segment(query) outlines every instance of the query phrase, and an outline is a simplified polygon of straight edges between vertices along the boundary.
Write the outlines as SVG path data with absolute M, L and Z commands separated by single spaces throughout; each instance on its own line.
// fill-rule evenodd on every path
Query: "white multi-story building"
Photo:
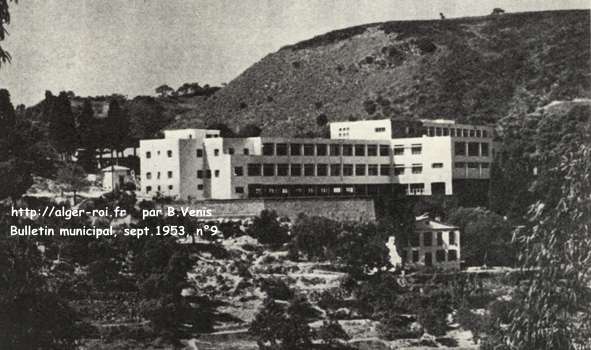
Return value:
M 330 123 L 331 138 L 287 138 L 275 137 L 221 138 L 218 130 L 192 129 L 166 130 L 164 139 L 140 140 L 140 156 L 142 183 L 142 191 L 149 196 L 159 194 L 184 200 L 199 199 L 231 199 L 261 197 L 367 195 L 382 193 L 398 185 L 411 195 L 453 194 L 454 180 L 459 179 L 488 179 L 492 153 L 492 128 L 426 121 L 419 137 L 392 138 L 394 126 L 389 119 L 381 120 Z

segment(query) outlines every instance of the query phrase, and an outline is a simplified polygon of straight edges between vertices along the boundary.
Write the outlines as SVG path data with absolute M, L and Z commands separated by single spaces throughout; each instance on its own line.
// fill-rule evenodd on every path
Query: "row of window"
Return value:
M 422 232 L 422 246 L 429 247 L 433 245 L 433 232 Z M 457 237 L 455 231 L 448 231 L 448 245 L 457 245 Z M 420 234 L 416 234 L 411 237 L 410 244 L 411 247 L 419 247 L 421 242 L 419 235 Z M 444 244 L 443 236 L 443 232 L 436 232 L 437 246 L 443 246 Z
M 405 175 L 405 165 L 375 164 L 297 164 L 249 163 L 247 166 L 247 176 L 345 176 L 374 176 Z M 421 174 L 423 171 L 423 164 L 413 164 L 410 168 L 411 174 Z M 243 176 L 243 167 L 234 167 L 234 176 Z M 444 163 L 432 163 L 432 168 L 442 168 Z
M 147 180 L 151 180 L 152 178 L 152 173 L 150 172 L 146 172 L 146 178 Z M 173 177 L 173 173 L 172 171 L 168 171 L 167 174 L 167 178 L 169 178 L 169 179 Z M 161 173 L 159 170 L 156 174 L 156 179 L 160 179 L 161 177 Z
M 146 186 L 146 193 L 150 193 L 152 190 L 153 189 L 152 186 Z M 157 186 L 157 190 L 159 193 L 162 189 L 160 185 Z M 173 185 L 168 185 L 168 190 L 173 190 Z
M 490 163 L 485 162 L 481 163 L 473 162 L 455 162 L 454 167 L 457 169 L 465 169 L 467 165 L 468 170 L 469 169 L 478 169 L 479 167 L 482 169 L 489 169 L 490 167 Z
M 440 263 L 458 261 L 458 255 L 456 250 L 448 250 L 446 253 L 446 250 L 441 249 L 436 251 L 436 262 Z M 413 250 L 411 253 L 411 262 L 416 263 L 420 263 L 420 252 L 417 250 Z M 427 265 L 432 265 L 432 252 L 424 252 L 423 262 Z M 401 258 L 402 258 L 403 262 L 408 262 L 408 257 L 406 256 L 407 252 L 403 250 Z
M 342 156 L 390 156 L 390 145 L 364 144 L 359 144 L 355 145 L 349 144 L 313 144 L 263 143 L 262 154 L 266 156 L 285 156 L 289 155 L 294 156 Z M 412 154 L 421 154 L 422 148 L 421 144 L 411 145 Z M 394 149 L 394 155 L 404 154 L 404 145 L 396 145 Z
M 455 146 L 454 148 L 456 156 L 489 156 L 489 143 L 467 142 L 455 142 Z
M 487 130 L 482 129 L 471 129 L 459 128 L 437 127 L 426 127 L 425 130 L 425 134 L 429 136 L 443 136 L 462 137 L 466 137 L 487 138 L 490 136 Z
M 150 159 L 152 155 L 151 151 L 147 151 L 146 154 L 146 158 L 149 159 Z M 173 152 L 170 150 L 168 150 L 167 153 L 167 157 L 170 158 L 172 157 Z M 161 152 L 159 149 L 157 152 L 157 155 L 160 155 L 161 153 Z

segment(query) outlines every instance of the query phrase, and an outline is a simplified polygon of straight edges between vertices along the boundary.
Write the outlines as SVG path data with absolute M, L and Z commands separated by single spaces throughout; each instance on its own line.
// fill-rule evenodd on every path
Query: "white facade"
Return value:
M 316 138 L 305 139 L 297 138 L 263 137 L 241 138 L 221 138 L 217 130 L 194 129 L 166 130 L 164 139 L 140 140 L 142 192 L 149 196 L 159 194 L 184 200 L 199 199 L 233 199 L 254 197 L 367 195 L 386 191 L 395 186 L 401 186 L 411 195 L 453 194 L 453 179 L 474 176 L 478 178 L 488 178 L 488 172 L 480 168 L 480 163 L 491 161 L 491 146 L 481 146 L 482 142 L 489 144 L 491 140 L 464 138 L 458 141 L 452 136 L 427 136 L 391 139 L 391 124 L 390 119 L 355 122 L 331 123 L 331 131 L 336 130 L 337 136 L 330 139 Z M 477 173 L 469 172 L 467 164 L 473 162 L 479 164 Z M 476 142 L 479 152 L 478 156 L 473 155 L 474 145 L 468 146 L 468 142 Z M 456 165 L 462 162 L 467 166 L 463 174 Z M 489 151 L 489 156 L 485 157 L 480 154 L 482 148 Z M 463 145 L 467 154 L 455 150 Z M 343 136 L 343 128 L 348 128 L 349 135 Z M 366 135 L 361 139 L 354 139 L 353 135 Z M 488 163 L 484 169 L 490 169 Z

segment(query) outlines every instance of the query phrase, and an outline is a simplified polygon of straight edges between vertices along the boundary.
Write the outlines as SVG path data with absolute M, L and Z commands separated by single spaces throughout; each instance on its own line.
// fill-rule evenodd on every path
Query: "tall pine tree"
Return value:
M 61 92 L 58 97 L 52 97 L 51 93 L 45 95 L 49 98 L 46 112 L 48 113 L 47 117 L 49 122 L 49 135 L 52 142 L 56 148 L 65 158 L 75 150 L 78 146 L 77 135 L 73 113 L 71 107 L 70 101 L 66 92 Z

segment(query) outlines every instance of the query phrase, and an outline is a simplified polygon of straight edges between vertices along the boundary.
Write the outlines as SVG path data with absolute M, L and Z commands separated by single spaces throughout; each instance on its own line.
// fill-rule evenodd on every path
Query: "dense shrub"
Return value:
M 278 246 L 283 244 L 289 241 L 289 236 L 287 228 L 279 222 L 278 217 L 275 211 L 267 210 L 263 210 L 259 216 L 255 217 L 251 226 L 247 228 L 246 233 L 252 237 L 257 239 L 260 243 Z
M 271 278 L 263 279 L 261 283 L 261 288 L 267 295 L 269 297 L 273 299 L 288 300 L 294 296 L 294 291 L 282 280 L 279 278 L 273 277 Z

